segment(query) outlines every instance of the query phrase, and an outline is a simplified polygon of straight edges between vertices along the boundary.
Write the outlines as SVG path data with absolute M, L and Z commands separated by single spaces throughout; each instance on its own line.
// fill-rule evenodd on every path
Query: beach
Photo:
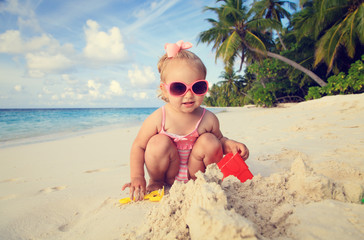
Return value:
M 240 108 L 229 108 L 217 114 L 222 132 L 226 137 L 245 143 L 250 151 L 250 157 L 246 162 L 255 178 L 242 183 L 232 176 L 221 181 L 221 174 L 215 164 L 209 167 L 205 174 L 199 174 L 198 179 L 184 184 L 174 184 L 159 203 L 146 201 L 121 205 L 118 200 L 128 196 L 128 191 L 121 192 L 122 185 L 129 181 L 129 155 L 131 145 L 140 127 L 121 128 L 43 142 L 0 148 L 0 239 L 215 239 L 364 239 L 364 205 L 360 203 L 364 195 L 364 94 L 357 95 L 332 96 L 306 102 L 282 104 L 274 108 L 247 106 Z

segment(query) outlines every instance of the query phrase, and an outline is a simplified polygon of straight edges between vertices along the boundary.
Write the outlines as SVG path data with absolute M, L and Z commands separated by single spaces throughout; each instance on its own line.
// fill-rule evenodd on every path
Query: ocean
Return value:
M 156 108 L 72 108 L 68 109 L 0 109 L 0 148 L 12 146 L 52 140 L 86 133 L 118 128 L 125 128 L 140 125 Z
M 0 148 L 47 141 L 89 133 L 114 129 L 119 128 L 125 128 L 139 125 L 153 112 L 158 108 L 67 108 L 56 108 L 54 109 L 0 109 Z M 212 112 L 217 113 L 224 110 L 221 108 L 207 108 Z

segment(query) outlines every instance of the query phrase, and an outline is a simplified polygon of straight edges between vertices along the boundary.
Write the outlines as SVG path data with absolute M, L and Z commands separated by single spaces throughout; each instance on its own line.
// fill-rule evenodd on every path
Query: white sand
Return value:
M 364 94 L 355 95 L 326 97 L 322 99 L 296 104 L 285 104 L 277 108 L 267 109 L 250 106 L 242 108 L 230 108 L 225 112 L 218 114 L 223 132 L 227 137 L 246 143 L 252 156 L 246 161 L 255 177 L 243 184 L 230 177 L 221 182 L 217 166 L 212 166 L 206 174 L 201 174 L 195 182 L 191 181 L 187 184 L 175 184 L 160 203 L 142 202 L 120 206 L 117 200 L 128 195 L 120 190 L 123 183 L 129 180 L 129 150 L 138 128 L 122 129 L 49 142 L 0 149 L 0 239 L 123 239 L 127 238 L 154 239 L 345 239 L 364 239 L 364 205 L 360 204 L 364 190 Z

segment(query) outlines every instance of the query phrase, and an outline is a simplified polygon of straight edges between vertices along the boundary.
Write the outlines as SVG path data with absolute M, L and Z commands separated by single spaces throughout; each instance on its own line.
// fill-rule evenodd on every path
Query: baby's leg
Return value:
M 156 190 L 162 188 L 165 182 L 171 185 L 173 184 L 175 177 L 178 173 L 179 169 L 179 158 L 178 151 L 174 143 L 167 135 L 157 134 L 150 139 L 147 145 L 145 152 L 145 162 L 148 172 L 150 179 L 149 183 L 147 187 L 147 191 L 151 191 Z
M 188 166 L 189 172 L 191 179 L 196 179 L 195 174 L 199 171 L 205 172 L 206 166 L 210 164 L 219 162 L 223 155 L 223 151 L 222 146 L 220 142 L 214 134 L 210 133 L 203 133 L 197 140 L 194 145 L 189 159 Z

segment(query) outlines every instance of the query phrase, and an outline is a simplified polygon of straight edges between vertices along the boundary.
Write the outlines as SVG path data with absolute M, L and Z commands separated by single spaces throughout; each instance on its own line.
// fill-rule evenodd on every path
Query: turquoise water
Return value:
M 4 147 L 41 141 L 45 141 L 74 135 L 90 131 L 91 132 L 105 129 L 120 128 L 135 126 L 141 124 L 156 108 L 110 108 L 92 109 L 83 108 L 79 109 L 0 109 L 0 147 Z

